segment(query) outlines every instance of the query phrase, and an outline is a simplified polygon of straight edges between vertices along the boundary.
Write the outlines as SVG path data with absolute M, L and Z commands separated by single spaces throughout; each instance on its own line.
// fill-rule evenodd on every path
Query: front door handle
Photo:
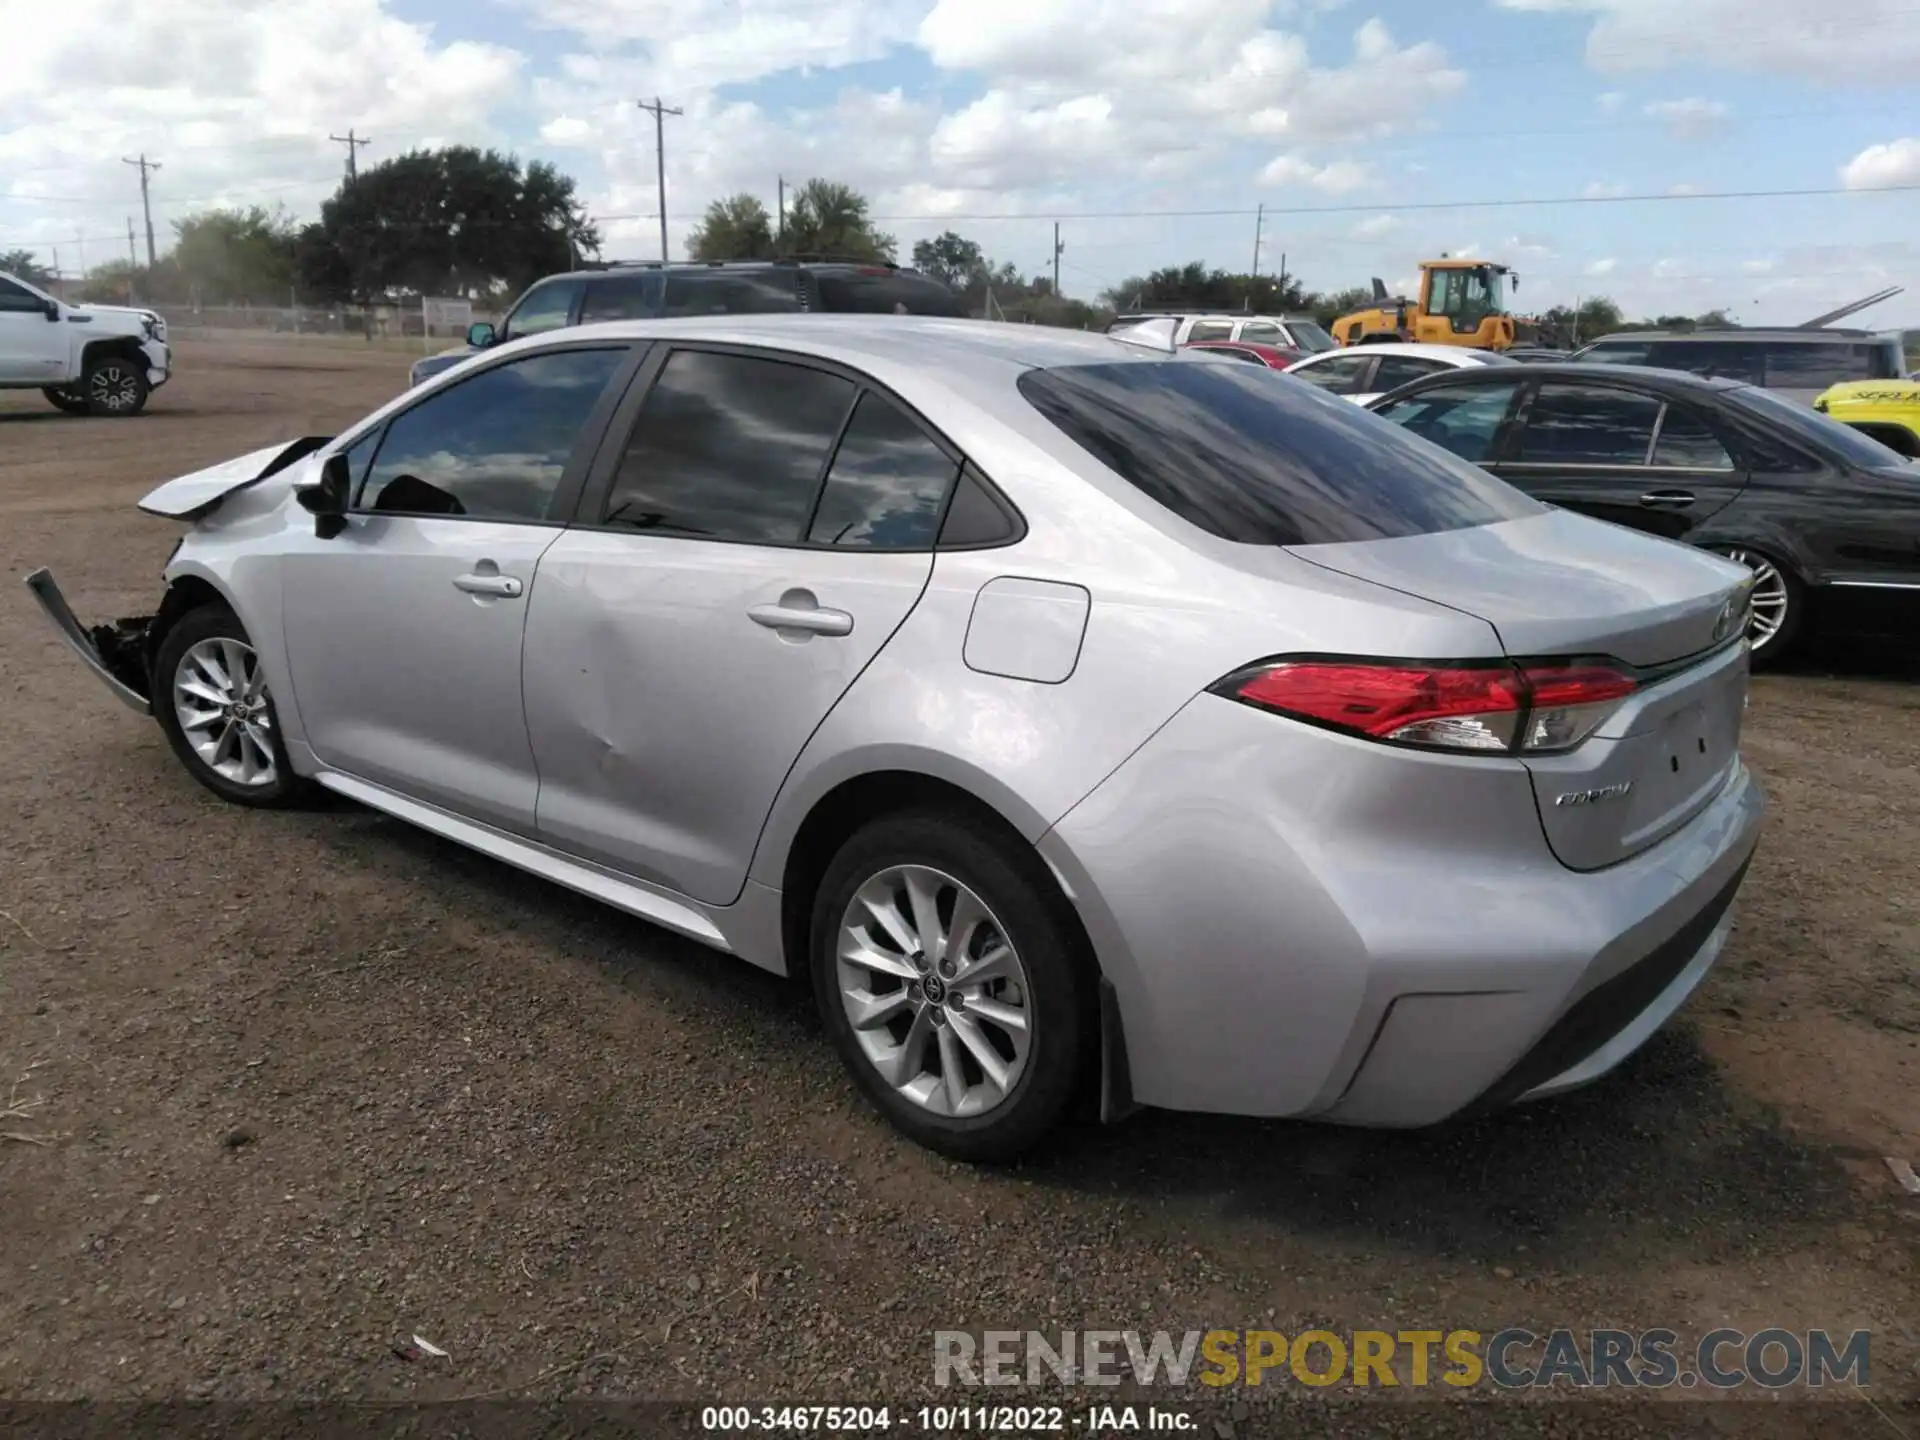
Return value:
M 1684 509 L 1695 503 L 1696 497 L 1692 492 L 1681 490 L 1657 490 L 1644 493 L 1640 498 L 1640 504 L 1649 508 Z
M 853 617 L 847 612 L 816 607 L 785 604 L 765 604 L 752 607 L 748 612 L 749 618 L 758 624 L 774 630 L 798 631 L 829 636 L 846 636 L 853 630 Z
M 524 587 L 522 581 L 515 577 L 492 573 L 472 573 L 456 576 L 453 583 L 456 588 L 473 595 L 506 598 L 519 598 L 523 593 Z

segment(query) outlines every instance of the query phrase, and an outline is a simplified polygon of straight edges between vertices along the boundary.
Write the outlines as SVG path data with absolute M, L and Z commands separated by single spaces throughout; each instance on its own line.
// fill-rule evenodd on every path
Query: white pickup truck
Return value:
M 135 416 L 143 409 L 152 390 L 169 380 L 172 360 L 164 319 L 150 310 L 112 306 L 70 306 L 17 277 L 0 272 L 0 389 L 40 388 L 50 402 L 63 411 L 107 417 Z

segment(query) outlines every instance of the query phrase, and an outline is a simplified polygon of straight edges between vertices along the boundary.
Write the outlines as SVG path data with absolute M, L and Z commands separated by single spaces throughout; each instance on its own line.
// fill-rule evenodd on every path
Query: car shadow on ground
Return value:
M 1042 1153 L 1017 1167 L 1018 1178 L 1059 1192 L 1191 1205 L 1197 1212 L 1489 1263 L 1525 1244 L 1540 1261 L 1570 1263 L 1604 1249 L 1684 1255 L 1689 1265 L 1773 1249 L 1860 1212 L 1865 1203 L 1839 1152 L 1792 1138 L 1769 1109 L 1729 1089 L 1684 1016 L 1612 1075 L 1588 1089 L 1465 1124 L 1418 1131 L 1372 1131 L 1297 1121 L 1267 1121 L 1146 1110 L 1113 1127 L 1080 1115 Z M 645 996 L 665 996 L 692 1023 L 725 1024 L 739 1016 L 774 1048 L 806 1047 L 792 1063 L 837 1067 L 806 989 L 443 840 L 345 803 L 336 845 L 366 863 L 368 845 L 405 853 L 447 897 L 483 921 L 487 911 L 511 913 L 514 929 L 595 966 L 611 985 Z M 887 1131 L 879 1115 L 860 1111 L 876 1135 Z
M 1761 673 L 1769 676 L 1905 682 L 1920 682 L 1920 643 L 1915 640 L 1915 629 L 1902 632 L 1871 633 L 1855 631 L 1808 635 L 1795 650 Z M 1916 617 L 1920 617 L 1920 604 L 1915 604 Z

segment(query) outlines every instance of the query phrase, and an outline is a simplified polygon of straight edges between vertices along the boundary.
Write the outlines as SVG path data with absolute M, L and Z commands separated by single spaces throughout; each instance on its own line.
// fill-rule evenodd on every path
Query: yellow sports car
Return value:
M 1814 408 L 1877 439 L 1903 456 L 1920 457 L 1920 381 L 1908 380 L 1863 380 L 1834 384 L 1815 399 Z

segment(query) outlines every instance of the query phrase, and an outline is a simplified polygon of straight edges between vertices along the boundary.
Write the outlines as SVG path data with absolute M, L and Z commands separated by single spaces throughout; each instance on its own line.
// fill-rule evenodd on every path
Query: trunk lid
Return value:
M 1457 531 L 1373 542 L 1297 547 L 1293 553 L 1322 566 L 1451 606 L 1493 625 L 1510 658 L 1608 657 L 1636 670 L 1641 684 L 1581 746 L 1564 755 L 1525 756 L 1545 836 L 1558 859 L 1573 870 L 1594 870 L 1629 859 L 1672 833 L 1707 806 L 1734 774 L 1747 693 L 1748 654 L 1735 638 L 1744 626 L 1747 572 L 1705 552 L 1556 509 L 1527 519 Z

